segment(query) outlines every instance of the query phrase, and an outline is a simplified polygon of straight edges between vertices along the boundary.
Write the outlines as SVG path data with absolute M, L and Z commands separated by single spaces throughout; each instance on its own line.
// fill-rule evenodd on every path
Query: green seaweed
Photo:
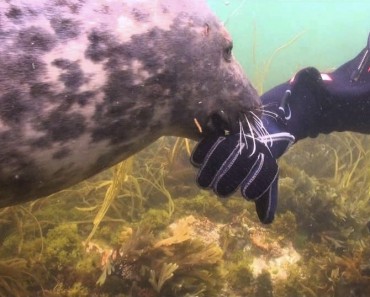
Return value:
M 103 203 L 100 207 L 98 212 L 95 217 L 93 223 L 93 228 L 87 238 L 85 243 L 88 243 L 91 239 L 95 233 L 99 225 L 103 219 L 109 208 L 113 202 L 113 200 L 117 198 L 118 195 L 123 183 L 128 179 L 128 175 L 132 169 L 132 158 L 128 158 L 130 159 L 125 160 L 114 167 L 114 172 L 112 180 L 101 184 L 100 187 L 104 186 L 108 186 Z
M 226 277 L 228 283 L 232 289 L 232 290 L 242 292 L 246 295 L 252 295 L 254 277 L 252 272 L 250 268 L 251 263 L 250 259 L 241 259 L 241 260 L 230 262 L 225 266 L 227 273 Z
M 143 216 L 139 223 L 141 226 L 148 227 L 153 230 L 160 230 L 164 228 L 170 223 L 170 219 L 171 219 L 169 214 L 166 210 L 160 209 L 149 209 Z
M 46 248 L 43 257 L 43 261 L 48 262 L 48 266 L 52 273 L 56 273 L 66 267 L 70 266 L 79 260 L 83 252 L 83 247 L 81 243 L 82 241 L 77 231 L 77 225 L 73 224 L 64 224 L 60 225 L 49 231 L 45 239 Z
M 176 204 L 182 214 L 191 214 L 196 213 L 204 216 L 210 219 L 218 220 L 223 221 L 229 221 L 230 217 L 230 213 L 225 206 L 225 202 L 222 198 L 218 198 L 206 191 L 201 191 L 198 195 L 191 197 L 183 197 L 176 199 Z

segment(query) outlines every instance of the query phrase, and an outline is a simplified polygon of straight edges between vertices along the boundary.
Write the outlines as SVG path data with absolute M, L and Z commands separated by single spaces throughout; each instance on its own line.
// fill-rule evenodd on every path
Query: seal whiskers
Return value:
M 248 144 L 247 137 L 252 139 L 253 149 L 250 155 L 251 157 L 256 151 L 256 139 L 264 143 L 269 150 L 269 145 L 266 144 L 270 143 L 272 146 L 273 140 L 270 134 L 262 121 L 252 110 L 248 112 L 251 116 L 252 120 L 250 120 L 246 114 L 243 115 L 243 119 L 239 121 L 239 143 L 238 141 L 239 149 L 239 153 L 240 155 L 243 148 L 248 149 Z M 270 113 L 266 111 L 268 116 L 275 118 L 276 113 Z M 247 124 L 248 129 L 246 133 L 244 128 L 243 121 Z M 265 114 L 263 110 L 261 114 Z

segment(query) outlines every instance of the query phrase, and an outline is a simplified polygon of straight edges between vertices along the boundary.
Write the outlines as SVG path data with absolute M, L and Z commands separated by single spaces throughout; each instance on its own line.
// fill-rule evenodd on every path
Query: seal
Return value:
M 241 115 L 260 108 L 260 99 L 232 55 L 232 40 L 221 23 L 210 10 L 204 1 L 142 0 L 7 0 L 0 3 L 0 208 L 45 196 L 77 183 L 121 161 L 145 147 L 163 135 L 172 135 L 197 139 L 201 134 L 211 130 L 214 119 L 222 119 L 230 125 L 237 123 Z

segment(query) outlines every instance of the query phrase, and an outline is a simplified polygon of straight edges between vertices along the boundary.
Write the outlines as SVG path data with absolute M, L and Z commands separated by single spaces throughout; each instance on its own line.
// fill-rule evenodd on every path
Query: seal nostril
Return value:
M 226 62 L 231 62 L 232 58 L 232 53 L 233 45 L 231 42 L 225 49 L 224 47 L 223 56 Z

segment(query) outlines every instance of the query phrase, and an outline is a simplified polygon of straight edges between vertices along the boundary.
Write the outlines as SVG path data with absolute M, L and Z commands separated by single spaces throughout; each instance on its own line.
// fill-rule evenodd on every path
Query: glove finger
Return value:
M 259 153 L 258 160 L 245 180 L 244 179 L 241 185 L 241 192 L 243 196 L 248 200 L 257 200 L 270 188 L 278 173 L 278 166 L 275 158 L 274 158 L 268 153 Z
M 265 224 L 269 224 L 273 222 L 277 206 L 278 196 L 278 174 L 277 174 L 270 187 L 260 198 L 255 201 L 256 211 L 258 216 L 261 223 Z
M 205 159 L 207 154 L 214 148 L 212 148 L 215 144 L 217 147 L 217 142 L 222 140 L 225 137 L 221 137 L 213 136 L 211 137 L 204 138 L 199 142 L 198 142 L 192 153 L 190 160 L 193 166 L 197 167 L 201 166 Z
M 245 147 L 241 149 L 238 147 L 229 157 L 223 165 L 223 166 L 219 171 L 212 185 L 214 191 L 218 196 L 225 197 L 231 195 L 240 185 L 245 179 L 249 180 L 254 178 L 251 173 L 255 167 L 263 166 L 261 157 L 260 158 L 261 153 L 250 155 L 250 149 L 246 149 Z M 260 146 L 264 144 L 259 143 Z M 257 148 L 258 151 L 258 145 Z
M 221 168 L 223 167 L 225 163 L 233 153 L 233 151 L 239 147 L 237 139 L 233 137 L 226 138 L 221 136 L 212 147 L 206 155 L 197 176 L 197 182 L 200 187 L 206 188 L 210 187 L 212 183 L 215 179 L 219 173 Z

